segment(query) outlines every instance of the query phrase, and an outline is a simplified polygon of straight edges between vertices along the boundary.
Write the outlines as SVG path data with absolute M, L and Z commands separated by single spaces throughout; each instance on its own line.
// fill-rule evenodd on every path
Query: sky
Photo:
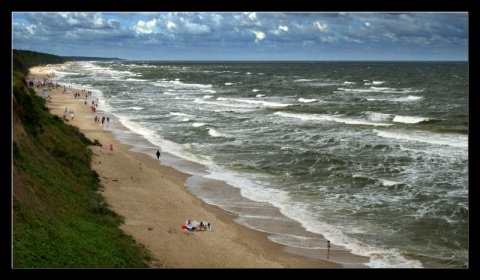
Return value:
M 469 61 L 469 15 L 468 11 L 442 12 L 233 12 L 19 12 L 13 11 L 11 15 L 12 21 L 12 49 L 33 51 L 62 56 L 80 56 L 117 58 L 129 60 L 191 61 Z

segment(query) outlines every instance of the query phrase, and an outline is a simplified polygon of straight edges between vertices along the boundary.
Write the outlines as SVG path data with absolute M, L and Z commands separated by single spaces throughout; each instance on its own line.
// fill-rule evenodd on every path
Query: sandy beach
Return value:
M 162 156 L 158 161 L 155 155 L 156 150 L 152 150 L 152 155 L 131 151 L 131 146 L 119 142 L 113 133 L 105 129 L 103 123 L 94 121 L 94 116 L 103 117 L 101 105 L 94 114 L 91 109 L 92 97 L 87 95 L 87 104 L 84 103 L 86 94 L 82 89 L 67 88 L 67 93 L 63 93 L 63 87 L 46 92 L 51 96 L 51 102 L 46 102 L 52 114 L 62 117 L 66 108 L 74 111 L 74 119 L 69 113 L 65 114 L 69 124 L 76 126 L 93 142 L 96 138 L 103 146 L 91 146 L 94 155 L 91 166 L 100 176 L 104 189 L 102 193 L 113 210 L 126 219 L 121 228 L 149 250 L 155 260 L 151 263 L 151 268 L 343 268 L 340 264 L 320 259 L 309 258 L 286 252 L 282 246 L 267 240 L 267 234 L 249 229 L 234 222 L 235 216 L 200 200 L 188 191 L 184 184 L 189 175 L 162 164 Z M 186 219 L 201 221 L 207 221 L 212 224 L 212 230 L 206 231 L 191 232 L 181 228 Z M 35 80 L 44 80 L 52 66 L 31 68 L 31 74 L 35 75 Z M 336 251 L 332 250 L 331 259 L 335 258 Z M 42 93 L 42 89 L 38 88 L 37 93 Z M 81 95 L 75 98 L 77 91 Z

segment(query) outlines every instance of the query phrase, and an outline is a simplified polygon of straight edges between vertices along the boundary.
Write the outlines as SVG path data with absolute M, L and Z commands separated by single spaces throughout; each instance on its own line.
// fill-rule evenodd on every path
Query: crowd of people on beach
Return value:
M 46 79 L 45 77 L 42 83 L 40 80 L 34 81 L 34 75 L 33 78 L 28 83 L 30 87 L 36 89 L 36 90 L 40 90 L 41 88 L 42 93 L 39 93 L 40 96 L 46 99 L 47 99 L 50 103 L 52 98 L 51 95 L 46 93 L 45 91 L 49 91 L 57 88 L 61 86 L 59 84 L 49 80 L 50 76 L 54 76 L 53 72 L 52 74 L 47 74 Z
M 35 77 L 33 75 L 33 77 L 28 83 L 31 88 L 38 88 L 42 87 L 46 90 L 50 90 L 52 88 L 56 88 L 60 86 L 58 83 L 52 83 L 54 82 L 49 80 L 50 76 L 54 76 L 53 72 L 49 74 L 47 74 L 46 78 L 44 78 L 43 82 L 39 80 L 35 81 Z

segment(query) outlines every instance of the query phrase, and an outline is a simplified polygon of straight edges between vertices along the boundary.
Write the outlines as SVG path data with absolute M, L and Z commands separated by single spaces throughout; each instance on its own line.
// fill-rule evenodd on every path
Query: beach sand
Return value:
M 98 139 L 102 146 L 92 146 L 93 156 L 92 167 L 100 176 L 101 182 L 104 186 L 102 193 L 112 210 L 125 218 L 125 223 L 121 226 L 122 230 L 148 249 L 155 260 L 151 264 L 151 268 L 344 268 L 341 264 L 334 262 L 337 252 L 349 258 L 349 253 L 332 251 L 329 260 L 310 258 L 286 251 L 282 245 L 269 241 L 266 233 L 249 229 L 234 222 L 236 216 L 202 201 L 189 192 L 184 184 L 189 175 L 162 164 L 156 157 L 156 148 L 150 156 L 144 153 L 131 151 L 131 146 L 119 142 L 111 131 L 106 130 L 102 124 L 94 121 L 93 116 L 102 117 L 101 105 L 94 114 L 90 108 L 92 97 L 88 95 L 87 104 L 84 103 L 86 93 L 79 89 L 66 89 L 71 93 L 62 93 L 63 85 L 59 89 L 46 92 L 53 98 L 45 105 L 51 109 L 51 113 L 62 117 L 66 108 L 74 111 L 74 119 L 70 120 L 70 114 L 66 114 L 69 124 L 76 126 L 92 141 Z M 207 221 L 212 224 L 212 230 L 200 232 L 190 232 L 181 228 L 187 219 L 202 221 Z M 44 80 L 50 67 L 32 67 L 31 74 L 35 75 L 35 80 Z M 81 93 L 79 97 L 74 97 L 75 92 Z M 42 93 L 42 89 L 36 89 L 38 94 Z M 113 144 L 113 152 L 109 149 Z

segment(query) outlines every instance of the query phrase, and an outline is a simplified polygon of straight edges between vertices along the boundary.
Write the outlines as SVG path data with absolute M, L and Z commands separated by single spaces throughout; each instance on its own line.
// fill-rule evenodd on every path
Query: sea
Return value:
M 99 126 L 112 131 L 119 141 L 133 146 L 132 151 L 145 153 L 156 159 L 157 148 L 161 151 L 161 164 L 168 165 L 190 175 L 184 186 L 199 199 L 233 214 L 237 223 L 252 229 L 268 233 L 268 241 L 285 245 L 286 251 L 317 259 L 325 259 L 326 240 L 330 240 L 332 248 L 329 260 L 351 268 L 359 265 L 339 253 L 346 252 L 366 258 L 361 265 L 370 268 L 469 268 L 469 62 L 306 61 L 116 61 L 78 61 L 45 71 L 53 72 L 52 81 L 73 89 L 86 90 L 98 103 L 98 112 L 87 117 L 108 116 L 111 122 Z M 179 224 L 186 219 L 195 217 L 179 217 Z

